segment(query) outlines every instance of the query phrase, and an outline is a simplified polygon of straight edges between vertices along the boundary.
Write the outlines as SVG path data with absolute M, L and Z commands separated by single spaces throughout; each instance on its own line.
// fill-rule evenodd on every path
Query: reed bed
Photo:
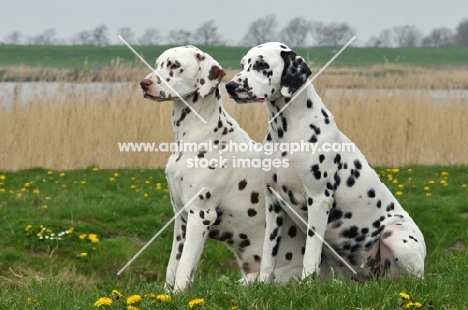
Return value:
M 118 65 L 105 75 L 83 75 L 79 81 L 92 86 L 91 81 L 115 81 L 127 79 L 135 82 L 120 84 L 110 92 L 74 91 L 75 84 L 58 81 L 58 91 L 35 98 L 25 99 L 16 94 L 10 103 L 0 102 L 0 170 L 17 170 L 35 167 L 55 169 L 73 169 L 97 166 L 104 168 L 163 168 L 169 153 L 120 153 L 117 142 L 173 142 L 171 122 L 172 102 L 158 103 L 143 99 L 137 82 L 146 75 L 148 70 L 137 68 L 124 74 L 120 69 L 122 65 Z M 443 89 L 461 89 L 463 79 L 457 71 L 430 70 L 424 69 L 413 73 L 363 74 L 367 69 L 348 69 L 347 75 L 334 69 L 321 76 L 314 83 L 323 100 L 333 113 L 339 127 L 363 152 L 372 165 L 386 166 L 431 165 L 451 165 L 468 164 L 468 136 L 465 132 L 468 124 L 468 103 L 466 99 L 448 94 L 439 100 L 430 96 L 431 87 L 443 80 Z M 267 127 L 267 114 L 264 104 L 237 105 L 223 92 L 224 105 L 230 113 L 255 140 L 262 141 Z M 419 89 L 417 95 L 410 96 L 400 89 Z M 363 92 L 359 85 L 365 85 L 368 92 Z M 343 91 L 330 91 L 331 86 Z M 15 87 L 20 88 L 25 86 L 20 82 Z M 386 88 L 385 96 L 378 92 Z

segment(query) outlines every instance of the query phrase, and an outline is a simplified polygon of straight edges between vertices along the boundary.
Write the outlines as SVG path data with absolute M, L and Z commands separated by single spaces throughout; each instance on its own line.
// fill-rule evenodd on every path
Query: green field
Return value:
M 103 48 L 95 46 L 24 46 L 0 45 L 0 66 L 15 66 L 19 65 L 72 68 L 80 69 L 84 67 L 86 62 L 88 66 L 107 66 L 113 60 L 119 59 L 125 62 L 135 62 L 143 66 L 126 46 L 108 46 Z M 422 66 L 432 66 L 443 67 L 468 66 L 468 47 L 422 48 L 386 48 L 356 47 L 351 46 L 334 61 L 333 66 L 363 66 L 388 63 L 392 64 Z M 208 53 L 218 60 L 225 69 L 237 69 L 241 58 L 247 51 L 248 47 L 210 46 L 199 46 L 202 50 Z M 339 48 L 329 47 L 312 47 L 308 48 L 295 48 L 294 50 L 316 66 L 323 66 L 335 55 Z M 134 48 L 152 65 L 156 57 L 171 46 L 135 46 Z
M 0 222 L 2 235 L 0 239 L 0 309 L 90 309 L 98 298 L 107 296 L 113 298 L 111 309 L 127 309 L 126 298 L 134 294 L 164 294 L 162 284 L 171 246 L 172 232 L 169 228 L 154 241 L 120 277 L 115 274 L 173 215 L 163 170 L 104 170 L 90 168 L 85 170 L 57 171 L 34 169 L 15 172 L 0 172 Z M 310 280 L 299 283 L 292 282 L 281 288 L 273 285 L 257 284 L 245 289 L 237 282 L 239 274 L 231 253 L 222 245 L 211 240 L 207 243 L 196 277 L 196 283 L 186 292 L 172 296 L 170 301 L 163 302 L 148 296 L 139 303 L 139 309 L 189 309 L 188 302 L 194 298 L 204 298 L 204 309 L 401 309 L 410 302 L 399 297 L 402 292 L 409 294 L 412 301 L 420 303 L 423 309 L 466 309 L 468 305 L 466 290 L 468 283 L 468 255 L 465 250 L 468 243 L 468 166 L 452 167 L 418 167 L 392 169 L 376 168 L 382 181 L 388 185 L 418 224 L 424 234 L 427 246 L 426 272 L 424 280 L 408 278 L 392 281 L 385 279 L 363 283 L 333 281 L 324 283 Z M 116 288 L 125 296 L 119 300 L 110 293 Z M 59 240 L 50 240 L 62 232 Z

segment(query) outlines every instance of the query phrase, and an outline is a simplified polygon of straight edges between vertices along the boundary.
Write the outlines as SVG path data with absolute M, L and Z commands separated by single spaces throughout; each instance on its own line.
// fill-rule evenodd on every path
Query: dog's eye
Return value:
M 257 62 L 255 65 L 254 69 L 259 71 L 268 69 L 270 68 L 268 64 L 265 62 Z
M 181 64 L 177 61 L 174 62 L 174 63 L 170 65 L 169 69 L 173 70 L 176 69 L 180 68 Z

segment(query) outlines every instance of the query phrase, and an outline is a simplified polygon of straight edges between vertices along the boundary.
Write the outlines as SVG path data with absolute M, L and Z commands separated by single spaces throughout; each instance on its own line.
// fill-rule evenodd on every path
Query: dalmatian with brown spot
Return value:
M 264 239 L 265 209 L 264 188 L 261 169 L 248 169 L 234 168 L 233 157 L 252 160 L 262 158 L 258 152 L 233 152 L 225 147 L 229 141 L 236 143 L 253 143 L 249 136 L 225 110 L 221 100 L 219 85 L 225 75 L 225 71 L 221 67 L 211 56 L 192 46 L 185 46 L 168 49 L 156 61 L 155 68 L 158 75 L 151 73 L 142 80 L 140 84 L 145 98 L 157 101 L 173 101 L 172 123 L 175 141 L 179 143 L 195 143 L 200 146 L 207 145 L 211 139 L 214 148 L 195 148 L 177 151 L 170 156 L 166 168 L 166 172 L 174 213 L 179 212 L 203 187 L 207 187 L 175 220 L 174 236 L 171 253 L 166 275 L 166 287 L 176 291 L 184 289 L 193 280 L 207 237 L 220 241 L 232 250 L 242 271 L 242 282 L 247 283 L 254 280 L 259 272 Z M 302 268 L 303 250 L 306 238 L 305 234 L 288 218 L 277 217 L 276 225 L 288 227 L 289 231 L 284 243 L 275 273 L 276 281 L 283 283 L 294 277 L 300 278 Z M 210 164 L 206 167 L 194 165 L 193 159 L 207 159 Z M 206 125 L 178 96 L 179 95 L 206 121 Z M 173 92 L 161 79 L 165 80 L 177 93 Z
M 319 148 L 326 143 L 350 143 L 349 139 L 339 130 L 332 115 L 314 89 L 312 84 L 305 85 L 311 72 L 304 60 L 282 43 L 269 42 L 250 49 L 241 61 L 242 70 L 226 86 L 229 95 L 238 103 L 253 102 L 266 102 L 270 119 L 274 119 L 269 126 L 265 142 L 309 142 L 319 147 L 317 153 L 305 152 L 290 153 L 278 151 L 270 156 L 289 160 L 289 167 L 283 167 L 266 172 L 264 178 L 268 190 L 265 240 L 260 275 L 262 281 L 270 281 L 278 257 L 277 250 L 287 227 L 277 225 L 276 220 L 287 212 L 307 235 L 306 247 L 303 265 L 303 278 L 315 273 L 321 278 L 330 278 L 332 270 L 341 277 L 359 280 L 378 277 L 385 274 L 393 278 L 405 273 L 423 277 L 426 250 L 423 235 L 413 220 L 379 178 L 357 147 L 352 151 L 335 151 Z M 270 188 L 277 192 L 309 225 L 303 224 Z M 326 247 L 317 235 L 321 236 L 347 264 L 343 262 Z M 289 104 L 275 119 L 274 116 L 287 104 Z M 347 263 L 357 274 L 348 268 Z

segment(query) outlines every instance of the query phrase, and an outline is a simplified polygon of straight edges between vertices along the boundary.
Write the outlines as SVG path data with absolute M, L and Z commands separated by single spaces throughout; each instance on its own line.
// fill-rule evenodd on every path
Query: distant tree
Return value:
M 122 27 L 124 28 L 120 28 L 118 32 L 121 37 L 127 42 L 130 44 L 132 44 L 136 43 L 136 38 L 135 34 L 131 29 L 130 27 Z M 121 41 L 120 40 L 118 41 L 123 43 L 122 44 L 124 43 Z
M 161 43 L 161 36 L 159 30 L 155 28 L 146 28 L 144 32 L 140 38 L 138 39 L 138 43 L 141 45 L 157 45 Z
M 41 33 L 36 35 L 29 38 L 28 43 L 28 44 L 35 45 L 52 45 L 57 43 L 58 41 L 56 37 L 56 34 L 55 29 L 51 28 L 47 29 L 46 29 Z
M 250 24 L 247 32 L 242 39 L 242 43 L 249 45 L 258 45 L 265 42 L 273 41 L 275 37 L 276 33 L 277 23 L 276 16 L 272 14 L 273 15 L 268 15 L 262 18 L 257 19 Z
M 389 29 L 384 29 L 376 36 L 372 36 L 366 44 L 367 46 L 380 47 L 392 47 L 394 44 L 394 34 L 393 30 Z
M 342 45 L 346 43 L 354 36 L 355 30 L 345 23 L 339 23 L 333 22 L 324 26 L 322 30 L 321 37 L 322 35 L 321 45 L 328 46 L 335 46 Z
M 92 34 L 90 31 L 88 31 L 85 30 L 78 33 L 72 37 L 71 42 L 74 45 L 93 45 Z
M 21 42 L 23 35 L 18 31 L 13 31 L 5 36 L 4 38 L 4 42 L 5 44 L 9 44 L 16 45 L 21 44 Z
M 418 46 L 422 43 L 421 42 L 423 35 L 422 31 L 415 25 L 411 25 L 407 24 L 408 25 L 398 26 L 394 27 L 395 39 L 398 46 L 403 47 L 413 47 Z
M 203 22 L 194 32 L 193 35 L 193 41 L 198 44 L 205 45 L 218 45 L 222 43 L 221 37 L 218 33 L 218 28 L 219 27 L 215 26 L 215 22 L 213 19 L 211 20 Z
M 463 20 L 458 24 L 458 25 L 456 29 L 455 41 L 456 45 L 461 46 L 468 46 L 468 18 Z
M 450 46 L 454 44 L 454 33 L 452 29 L 443 27 L 442 28 L 438 28 L 434 29 L 430 32 L 430 34 L 423 38 L 421 42 L 423 46 L 434 47 Z
M 314 45 L 318 45 L 318 46 L 322 45 L 323 37 L 323 31 L 325 26 L 323 22 L 311 21 L 313 22 L 309 22 L 309 32 L 314 42 Z
M 103 47 L 109 44 L 108 29 L 103 23 L 92 30 L 92 41 L 94 45 L 98 45 Z
M 190 31 L 187 31 L 183 29 L 178 29 L 180 30 L 170 30 L 167 39 L 168 42 L 173 45 L 183 45 L 190 44 L 191 40 L 191 35 Z
M 305 19 L 301 17 L 295 17 L 289 21 L 283 29 L 279 33 L 279 39 L 290 47 L 294 47 L 305 46 L 309 30 L 310 30 L 310 22 Z

